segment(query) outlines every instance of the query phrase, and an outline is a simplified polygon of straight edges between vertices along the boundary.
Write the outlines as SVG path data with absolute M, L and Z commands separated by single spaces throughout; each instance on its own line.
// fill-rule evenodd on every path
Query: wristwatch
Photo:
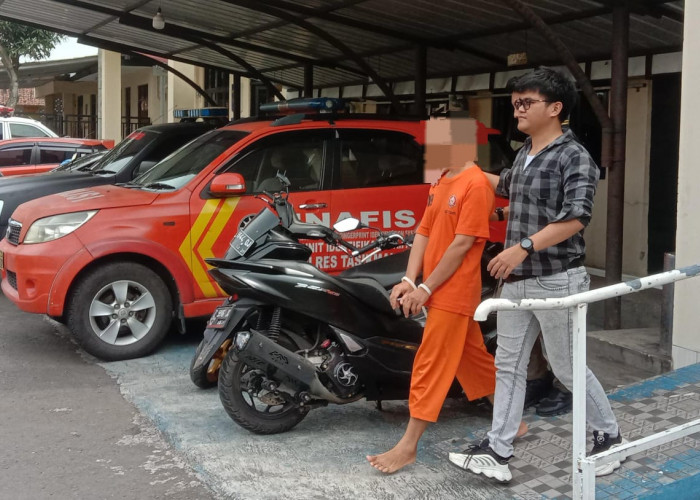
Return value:
M 529 254 L 527 255 L 532 255 L 535 251 L 533 241 L 528 237 L 521 239 L 520 244 L 521 248 L 522 248 Z
M 496 215 L 497 213 L 498 221 L 504 221 L 505 219 L 504 215 L 504 211 L 502 207 L 497 207 L 495 210 Z

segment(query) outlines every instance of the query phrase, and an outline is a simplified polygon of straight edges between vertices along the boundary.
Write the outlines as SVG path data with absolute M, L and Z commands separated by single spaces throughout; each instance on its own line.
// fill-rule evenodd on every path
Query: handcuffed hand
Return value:
M 414 290 L 407 294 L 403 295 L 399 301 L 405 317 L 407 318 L 412 315 L 418 314 L 429 298 L 429 294 L 421 288 Z
M 390 302 L 393 309 L 397 309 L 400 305 L 399 299 L 414 290 L 413 286 L 405 281 L 403 281 L 393 287 L 390 296 Z

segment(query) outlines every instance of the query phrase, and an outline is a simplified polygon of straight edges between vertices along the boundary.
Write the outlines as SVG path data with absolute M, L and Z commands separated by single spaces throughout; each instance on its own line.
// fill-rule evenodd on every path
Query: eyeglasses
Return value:
M 528 111 L 533 103 L 538 102 L 553 102 L 548 100 L 542 99 L 534 99 L 527 98 L 523 99 L 518 99 L 513 102 L 513 106 L 517 111 L 521 107 L 526 111 Z

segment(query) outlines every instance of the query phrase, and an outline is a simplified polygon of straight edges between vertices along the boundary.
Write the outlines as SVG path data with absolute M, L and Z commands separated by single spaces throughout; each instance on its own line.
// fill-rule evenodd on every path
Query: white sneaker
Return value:
M 478 474 L 482 474 L 487 477 L 492 478 L 502 483 L 507 483 L 512 479 L 512 475 L 509 469 L 508 462 L 511 457 L 505 458 L 501 457 L 494 452 L 488 444 L 488 440 L 484 440 L 481 444 L 470 445 L 467 449 L 460 453 L 454 452 L 449 453 L 449 459 L 451 463 L 465 470 Z

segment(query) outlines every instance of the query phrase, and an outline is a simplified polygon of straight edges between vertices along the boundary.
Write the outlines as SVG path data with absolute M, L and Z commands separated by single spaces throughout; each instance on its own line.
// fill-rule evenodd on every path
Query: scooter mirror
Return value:
M 276 178 L 277 177 L 283 187 L 289 187 L 291 183 L 290 182 L 288 178 L 283 174 L 281 172 L 277 172 Z
M 351 217 L 339 221 L 334 225 L 334 229 L 338 232 L 342 233 L 354 230 L 360 227 L 361 224 L 359 220 Z

